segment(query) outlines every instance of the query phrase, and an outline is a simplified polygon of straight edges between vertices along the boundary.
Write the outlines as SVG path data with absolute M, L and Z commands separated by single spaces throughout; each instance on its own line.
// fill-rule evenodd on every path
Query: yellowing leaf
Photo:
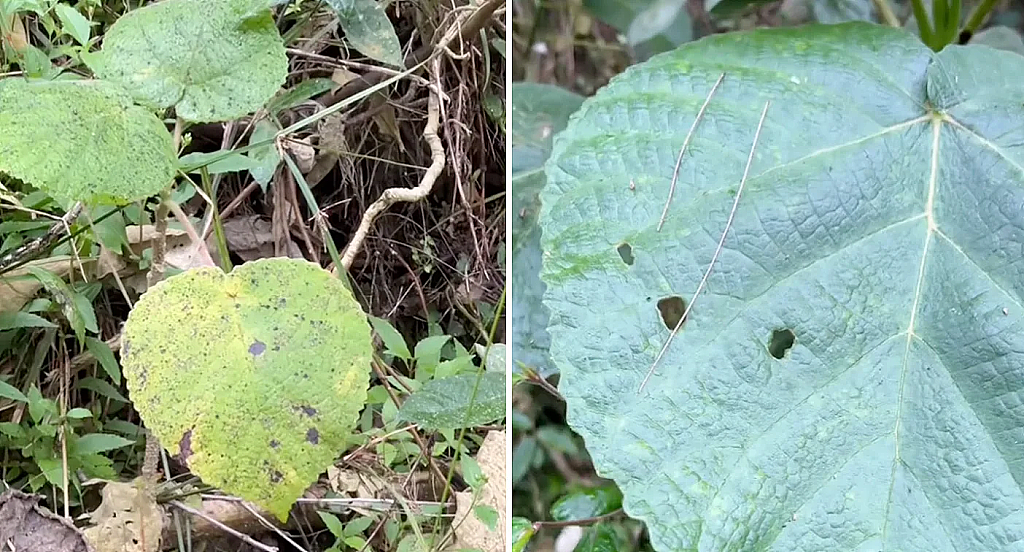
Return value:
M 284 521 L 292 504 L 341 451 L 366 399 L 372 349 L 371 330 L 361 309 L 343 283 L 312 263 L 276 257 L 247 263 L 226 274 L 212 268 L 192 270 L 170 278 L 150 289 L 136 305 L 125 324 L 122 354 L 124 375 L 132 398 L 146 425 L 204 481 L 262 506 Z

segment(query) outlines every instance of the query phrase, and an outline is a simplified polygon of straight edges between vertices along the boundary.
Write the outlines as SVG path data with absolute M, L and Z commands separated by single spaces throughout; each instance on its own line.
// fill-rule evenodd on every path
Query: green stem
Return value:
M 947 9 L 948 7 L 947 0 L 932 0 L 932 25 L 933 33 L 932 37 L 933 43 L 931 47 L 937 51 L 945 44 L 940 44 L 944 38 L 948 33 L 948 16 Z
M 932 30 L 930 22 L 922 0 L 912 0 L 912 5 L 913 13 L 918 25 L 920 35 L 922 42 L 932 48 Z
M 501 318 L 505 305 L 507 289 L 507 284 L 503 289 L 495 312 L 483 357 L 481 363 L 468 404 L 463 416 L 463 422 L 455 443 L 455 455 L 450 465 L 440 501 L 443 505 L 447 501 L 455 468 L 458 464 L 462 447 L 461 444 L 465 436 L 466 428 L 466 418 L 474 405 L 480 382 L 485 371 L 486 359 L 496 334 L 498 323 Z M 440 516 L 435 521 L 435 525 L 431 536 L 432 544 L 437 535 L 440 524 Z
M 971 35 L 973 35 L 983 23 L 984 21 L 997 4 L 997 0 L 984 0 L 981 4 L 977 5 L 971 13 L 963 30 Z
M 224 272 L 230 272 L 232 269 L 228 247 L 224 230 L 217 203 L 216 192 L 210 178 L 207 168 L 203 167 L 200 171 L 201 181 L 204 191 L 210 199 L 210 208 L 212 211 L 212 221 L 221 267 Z
M 296 182 L 302 192 L 315 223 L 338 273 L 344 272 L 341 263 L 341 258 L 330 234 L 326 221 L 326 216 L 320 210 L 316 201 L 306 180 L 297 166 L 292 159 L 290 154 L 286 153 L 281 156 Z
M 947 32 L 942 45 L 943 47 L 956 41 L 958 35 L 961 16 L 962 4 L 961 0 L 952 0 L 951 6 L 948 13 L 948 23 Z

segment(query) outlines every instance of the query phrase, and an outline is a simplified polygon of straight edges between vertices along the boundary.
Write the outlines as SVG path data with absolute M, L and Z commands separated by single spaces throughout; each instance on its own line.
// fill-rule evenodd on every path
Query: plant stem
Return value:
M 440 98 L 436 91 L 431 90 L 428 100 L 428 120 L 423 132 L 424 139 L 430 147 L 432 163 L 417 186 L 413 188 L 394 187 L 384 190 L 379 198 L 370 205 L 365 212 L 356 231 L 341 255 L 341 267 L 335 266 L 336 270 L 348 271 L 377 217 L 394 204 L 400 202 L 417 202 L 426 197 L 432 189 L 436 179 L 441 173 L 445 165 L 445 152 L 438 136 Z
M 220 212 L 217 205 L 215 190 L 206 167 L 200 168 L 201 181 L 204 191 L 210 199 L 210 207 L 212 214 L 212 225 L 214 230 L 216 243 L 219 256 L 221 269 L 225 272 L 230 272 L 233 268 L 231 262 Z
M 147 288 L 151 288 L 157 283 L 163 279 L 166 268 L 164 256 L 166 249 L 166 234 L 168 223 L 169 205 L 171 200 L 169 189 L 165 189 L 159 193 L 160 202 L 155 212 L 154 228 L 156 235 L 152 245 L 152 259 L 150 269 L 147 275 Z
M 506 285 L 503 289 L 495 312 L 483 359 L 481 359 L 481 366 L 477 373 L 470 399 L 463 416 L 463 423 L 455 442 L 455 454 L 449 468 L 444 488 L 439 502 L 446 505 L 451 487 L 451 483 L 455 469 L 458 464 L 462 447 L 461 444 L 465 436 L 466 428 L 466 418 L 474 406 L 480 382 L 485 371 L 486 358 L 497 331 L 498 322 L 501 318 L 505 303 L 508 286 Z M 432 545 L 437 535 L 440 525 L 440 517 L 436 521 L 431 536 Z
M 981 25 L 996 5 L 997 0 L 984 0 L 981 4 L 977 5 L 971 13 L 965 26 L 963 31 L 973 35 Z
M 887 25 L 895 28 L 899 28 L 902 26 L 891 5 L 888 0 L 873 0 L 876 8 L 878 10 L 881 20 Z
M 932 48 L 932 28 L 922 0 L 912 0 L 912 7 L 914 16 L 917 22 L 920 36 L 922 42 Z
M 952 43 L 957 39 L 961 16 L 962 8 L 962 0 L 952 0 L 947 16 L 947 31 L 943 39 L 942 47 Z
M 534 530 L 538 531 L 543 528 L 559 528 L 573 526 L 587 526 L 595 524 L 617 516 L 622 514 L 623 510 L 620 508 L 616 510 L 603 515 L 594 517 L 574 520 L 560 521 L 540 521 L 532 523 Z
M 152 257 L 150 269 L 147 275 L 147 289 L 151 289 L 154 285 L 163 279 L 165 270 L 165 260 L 167 221 L 171 199 L 170 194 L 170 188 L 173 183 L 159 193 L 160 200 L 155 213 L 154 227 L 157 234 L 152 245 Z M 142 474 L 145 479 L 152 483 L 156 482 L 157 463 L 162 449 L 158 440 L 149 428 L 145 429 L 145 451 Z M 180 117 L 176 117 L 173 133 L 173 147 L 175 152 L 179 151 L 184 122 Z
M 37 257 L 52 246 L 56 246 L 64 241 L 57 241 L 62 237 L 66 230 L 77 218 L 83 210 L 83 204 L 78 202 L 50 227 L 44 235 L 34 239 L 4 255 L 0 256 L 0 274 L 17 268 Z M 68 237 L 69 240 L 73 235 Z

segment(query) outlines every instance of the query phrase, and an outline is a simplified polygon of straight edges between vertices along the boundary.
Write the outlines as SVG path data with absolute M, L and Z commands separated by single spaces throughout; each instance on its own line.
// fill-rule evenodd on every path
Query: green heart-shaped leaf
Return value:
M 134 93 L 141 102 L 159 109 L 174 107 L 177 116 L 192 122 L 226 121 L 243 116 L 258 109 L 275 94 L 283 83 L 287 72 L 287 59 L 282 41 L 266 3 L 258 0 L 164 0 L 132 11 L 119 19 L 105 35 L 102 52 L 90 64 L 100 78 L 119 82 Z
M 261 505 L 284 520 L 292 504 L 343 449 L 366 399 L 372 349 L 371 330 L 361 309 L 343 283 L 312 263 L 288 259 L 267 259 L 241 265 L 227 275 L 214 268 L 194 270 L 172 277 L 149 290 L 134 307 L 125 325 L 122 352 L 124 374 L 135 406 L 161 443 L 180 458 L 206 482 Z
M 68 200 L 114 204 L 127 203 L 153 195 L 172 184 L 176 163 L 171 136 L 160 120 L 148 111 L 133 104 L 131 98 L 117 86 L 99 81 L 27 81 L 11 77 L 0 81 L 0 171 L 38 187 L 52 196 Z
M 1024 536 L 1024 263 L 1024 57 L 980 46 L 949 46 L 936 55 L 909 33 L 864 23 L 726 34 L 703 40 L 629 69 L 585 104 L 555 141 L 542 200 L 545 303 L 551 311 L 551 357 L 560 369 L 570 425 L 583 436 L 599 473 L 618 481 L 627 513 L 646 521 L 655 549 L 714 551 L 1002 551 L 1019 549 Z M 704 289 L 642 394 L 637 389 L 669 335 L 658 304 L 690 302 L 725 230 L 765 102 L 772 101 L 725 246 Z M 681 144 L 712 86 L 722 72 L 727 73 L 688 146 L 663 230 L 657 230 Z

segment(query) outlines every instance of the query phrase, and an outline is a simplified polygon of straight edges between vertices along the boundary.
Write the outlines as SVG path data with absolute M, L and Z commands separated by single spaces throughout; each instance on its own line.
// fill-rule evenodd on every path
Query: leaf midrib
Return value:
M 818 150 L 798 159 L 767 169 L 754 178 L 760 177 L 777 170 L 809 160 L 821 155 L 882 136 L 892 131 L 929 120 L 932 127 L 932 155 L 927 188 L 926 208 L 924 212 L 893 223 L 862 238 L 858 242 L 896 226 L 924 217 L 928 219 L 928 224 L 911 312 L 911 318 L 907 329 L 885 338 L 873 350 L 895 337 L 907 334 L 907 345 L 903 361 L 897 409 L 894 426 L 894 449 L 893 470 L 881 536 L 884 547 L 892 498 L 895 470 L 900 462 L 898 434 L 909 348 L 915 336 L 927 346 L 927 342 L 913 332 L 917 312 L 919 308 L 928 251 L 935 235 L 944 240 L 974 266 L 1002 293 L 1008 297 L 1019 309 L 1024 310 L 1024 306 L 1015 295 L 1002 287 L 950 237 L 940 230 L 934 218 L 934 203 L 938 182 L 938 149 L 942 125 L 946 123 L 972 137 L 987 149 L 991 150 L 1024 174 L 1024 168 L 1007 155 L 998 145 L 984 138 L 945 112 L 934 112 L 929 114 L 885 128 L 875 133 L 841 144 Z M 727 481 L 750 449 L 744 446 L 744 451 L 740 454 L 723 481 Z M 796 403 L 794 407 L 829 384 L 830 380 Z M 787 279 L 817 263 L 820 259 L 784 277 Z M 708 502 L 709 508 L 713 503 L 724 486 L 723 483 Z M 782 532 L 778 531 L 767 545 L 769 549 Z M 778 281 L 768 289 L 776 287 Z M 722 187 L 719 192 L 730 188 Z M 817 489 L 809 495 L 817 494 Z M 944 525 L 942 530 L 948 534 Z M 849 248 L 851 244 L 840 249 Z M 707 510 L 702 518 L 706 518 Z

